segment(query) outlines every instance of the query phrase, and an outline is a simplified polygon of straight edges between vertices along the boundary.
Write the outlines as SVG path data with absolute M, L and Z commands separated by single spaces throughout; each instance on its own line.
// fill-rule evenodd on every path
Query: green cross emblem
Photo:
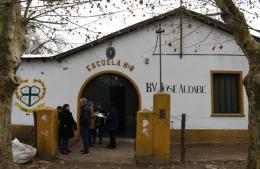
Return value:
M 20 91 L 21 94 L 20 101 L 29 107 L 33 106 L 35 104 L 39 101 L 40 101 L 39 95 L 40 93 L 40 88 L 36 86 L 25 86 L 21 88 Z

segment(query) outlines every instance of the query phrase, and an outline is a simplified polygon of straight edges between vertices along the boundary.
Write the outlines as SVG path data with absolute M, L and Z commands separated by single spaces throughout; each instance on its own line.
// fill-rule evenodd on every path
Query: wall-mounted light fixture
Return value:
M 149 58 L 145 58 L 145 59 L 144 61 L 146 65 L 148 65 L 150 60 Z

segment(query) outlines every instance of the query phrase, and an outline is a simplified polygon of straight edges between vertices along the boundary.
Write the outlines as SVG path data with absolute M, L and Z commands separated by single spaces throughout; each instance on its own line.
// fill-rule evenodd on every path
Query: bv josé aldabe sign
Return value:
M 109 59 L 103 59 L 97 60 L 87 65 L 86 68 L 89 72 L 95 69 L 102 67 L 110 66 L 119 67 L 126 69 L 127 69 L 131 72 L 133 71 L 135 67 L 129 63 L 129 62 L 118 59 L 111 59 L 107 58 Z
M 183 84 L 179 83 L 181 84 L 163 84 L 163 91 L 171 93 L 182 93 L 199 94 L 203 94 L 207 93 L 207 89 L 205 85 L 191 85 Z M 146 92 L 149 93 L 158 92 L 160 88 L 160 87 L 159 83 L 149 82 L 147 82 L 146 85 Z

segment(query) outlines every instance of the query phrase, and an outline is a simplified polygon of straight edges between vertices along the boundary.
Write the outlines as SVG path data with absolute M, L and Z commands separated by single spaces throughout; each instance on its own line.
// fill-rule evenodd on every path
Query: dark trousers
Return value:
M 68 151 L 69 139 L 65 138 L 61 138 L 61 151 L 64 152 Z
M 62 149 L 62 145 L 61 147 L 62 143 L 61 145 L 61 139 L 59 135 L 58 140 L 58 146 L 61 151 Z
M 89 145 L 92 146 L 94 142 L 94 136 L 96 131 L 94 130 L 96 129 L 89 129 Z
M 116 130 L 109 130 L 110 140 L 109 146 L 113 148 L 116 148 Z
M 89 152 L 89 129 L 82 129 L 81 131 L 81 135 L 82 139 L 84 152 L 90 153 Z
M 95 144 L 97 132 L 98 129 L 99 142 L 102 143 L 103 131 L 103 126 L 97 126 L 95 132 L 94 131 L 93 141 Z

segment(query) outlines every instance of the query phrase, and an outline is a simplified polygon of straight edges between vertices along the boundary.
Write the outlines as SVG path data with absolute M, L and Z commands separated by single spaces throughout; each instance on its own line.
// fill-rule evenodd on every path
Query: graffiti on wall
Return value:
M 149 130 L 148 125 L 149 127 L 149 121 L 145 119 L 142 121 L 142 131 L 143 135 L 148 136 L 149 136 Z
M 40 101 L 46 96 L 46 87 L 44 81 L 43 81 L 39 79 L 34 79 L 31 81 L 27 79 L 24 80 L 23 79 L 21 85 L 17 88 L 15 92 L 15 96 L 18 100 L 15 104 L 16 107 L 25 112 L 33 112 L 37 110 L 41 109 L 45 107 L 45 103 L 41 103 L 40 105 Z

